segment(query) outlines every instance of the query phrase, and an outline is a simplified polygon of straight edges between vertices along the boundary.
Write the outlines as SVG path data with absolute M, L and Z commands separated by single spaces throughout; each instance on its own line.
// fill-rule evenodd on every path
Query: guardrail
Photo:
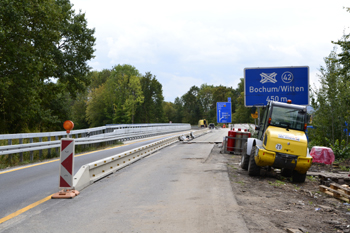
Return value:
M 96 181 L 117 171 L 120 169 L 133 163 L 144 157 L 149 155 L 154 152 L 172 144 L 180 140 L 183 140 L 183 135 L 188 136 L 192 136 L 197 137 L 206 133 L 210 130 L 207 129 L 185 134 L 180 134 L 163 139 L 150 144 L 133 149 L 96 161 L 82 166 L 75 175 L 73 179 L 73 183 L 74 189 L 79 191 L 88 186 Z
M 104 142 L 109 142 L 118 140 L 123 141 L 133 138 L 137 138 L 151 136 L 163 133 L 173 132 L 187 130 L 191 128 L 189 124 L 137 124 L 129 125 L 123 124 L 125 125 L 108 125 L 103 127 L 99 127 L 81 130 L 71 130 L 70 136 L 75 135 L 76 145 L 83 145 L 94 144 Z M 0 146 L 0 155 L 15 154 L 19 153 L 22 158 L 22 152 L 31 152 L 31 161 L 33 151 L 38 151 L 42 154 L 42 150 L 50 149 L 56 148 L 57 152 L 60 145 L 60 138 L 64 137 L 68 134 L 64 131 L 57 132 L 38 133 L 22 134 L 10 134 L 0 135 L 0 140 L 8 140 L 8 146 Z M 19 144 L 12 145 L 12 139 L 19 139 Z M 23 143 L 23 139 L 30 139 L 29 143 Z M 42 139 L 47 136 L 47 141 L 43 143 Z M 38 142 L 34 142 L 34 138 L 39 138 Z M 52 142 L 52 137 L 56 137 Z

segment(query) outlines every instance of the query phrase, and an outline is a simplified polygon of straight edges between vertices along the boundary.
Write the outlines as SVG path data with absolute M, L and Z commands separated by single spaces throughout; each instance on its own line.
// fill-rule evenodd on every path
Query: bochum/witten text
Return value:
M 257 93 L 274 92 L 302 92 L 304 91 L 304 87 L 287 86 L 271 87 L 265 87 L 255 88 L 252 86 L 249 87 L 249 92 L 252 93 Z

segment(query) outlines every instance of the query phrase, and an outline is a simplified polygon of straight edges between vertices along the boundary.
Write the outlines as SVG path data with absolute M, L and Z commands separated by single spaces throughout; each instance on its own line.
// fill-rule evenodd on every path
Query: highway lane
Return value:
M 50 200 L 35 208 L 23 214 L 0 225 L 0 233 L 41 232 L 124 232 L 192 232 L 204 233 L 221 232 L 228 232 L 245 233 L 249 232 L 244 221 L 239 213 L 240 209 L 233 194 L 226 168 L 227 159 L 219 153 L 220 148 L 213 144 L 215 137 L 222 138 L 228 131 L 220 130 L 210 133 L 209 139 L 211 143 L 177 143 L 158 151 L 130 166 L 126 167 L 90 186 L 83 190 L 81 194 L 72 200 Z
M 10 172 L 12 170 L 0 170 L 0 219 L 31 204 L 40 200 L 58 191 L 59 177 L 59 159 L 55 159 L 42 163 L 30 165 L 23 169 Z M 122 152 L 128 150 L 160 140 L 162 138 L 168 137 L 175 134 L 181 134 L 181 132 L 169 134 L 125 142 L 126 144 L 109 149 L 106 149 L 94 152 L 88 152 L 81 155 L 76 155 L 75 160 L 74 173 L 76 173 L 82 165 L 117 154 Z

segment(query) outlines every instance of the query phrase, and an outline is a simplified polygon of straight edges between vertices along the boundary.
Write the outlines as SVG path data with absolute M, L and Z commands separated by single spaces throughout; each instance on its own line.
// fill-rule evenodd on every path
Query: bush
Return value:
M 326 138 L 327 143 L 328 143 L 330 148 L 332 149 L 335 156 L 335 159 L 339 160 L 340 159 L 349 159 L 350 157 L 350 148 L 349 143 L 347 146 L 345 140 L 342 140 L 340 144 L 338 139 L 337 139 L 334 144 L 333 146 L 328 138 Z

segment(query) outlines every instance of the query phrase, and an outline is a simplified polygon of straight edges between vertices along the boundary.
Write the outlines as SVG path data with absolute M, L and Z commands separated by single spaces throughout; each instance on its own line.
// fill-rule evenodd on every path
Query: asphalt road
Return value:
M 127 232 L 211 232 L 249 232 L 244 221 L 238 212 L 239 208 L 233 194 L 227 172 L 225 157 L 220 154 L 216 144 L 209 139 L 208 143 L 197 143 L 179 142 L 163 149 L 128 166 L 82 190 L 81 194 L 73 199 L 64 200 L 60 199 L 49 200 L 38 206 L 12 219 L 0 224 L 0 232 Z M 227 130 L 218 130 L 212 132 L 211 138 L 221 138 L 227 134 Z
M 45 163 L 31 164 L 24 169 L 8 172 L 12 170 L 0 170 L 0 219 L 13 213 L 54 193 L 60 191 L 58 190 L 59 178 L 59 169 L 60 161 L 54 159 L 43 162 Z M 128 150 L 160 140 L 161 138 L 169 136 L 169 134 L 160 136 L 125 142 L 125 144 L 116 148 L 103 150 L 95 152 L 89 152 L 81 156 L 76 155 L 74 165 L 74 172 L 76 173 L 82 165 L 117 154 L 122 152 Z M 174 134 L 181 134 L 179 132 Z

